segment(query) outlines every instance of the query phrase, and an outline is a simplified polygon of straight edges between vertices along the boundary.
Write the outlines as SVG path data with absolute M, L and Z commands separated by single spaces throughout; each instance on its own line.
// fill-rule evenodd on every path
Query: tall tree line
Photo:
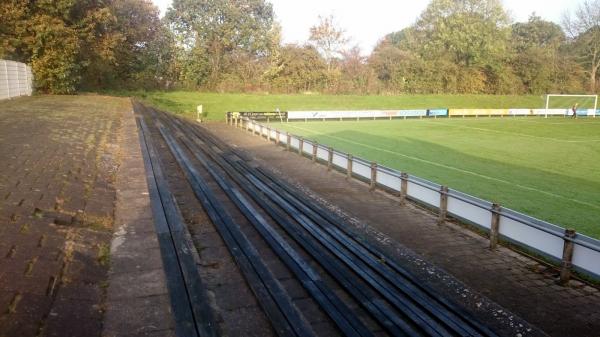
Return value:
M 586 0 L 559 25 L 532 14 L 527 22 L 513 22 L 499 0 L 433 0 L 410 27 L 383 37 L 370 55 L 365 56 L 331 17 L 321 17 L 310 30 L 310 39 L 304 44 L 281 44 L 281 27 L 268 0 L 175 0 L 162 20 L 151 0 L 4 0 L 0 4 L 0 57 L 32 64 L 39 92 L 68 93 L 82 90 L 123 89 L 191 89 L 244 92 L 251 91 L 292 93 L 304 92 L 351 93 L 366 94 L 445 93 L 533 94 L 597 92 L 600 73 L 600 0 Z

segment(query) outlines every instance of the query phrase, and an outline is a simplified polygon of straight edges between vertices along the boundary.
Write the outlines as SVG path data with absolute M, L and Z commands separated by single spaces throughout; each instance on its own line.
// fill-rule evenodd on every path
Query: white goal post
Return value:
M 548 118 L 549 113 L 551 109 L 550 102 L 552 97 L 559 97 L 568 98 L 568 106 L 561 106 L 560 108 L 568 109 L 572 108 L 575 104 L 582 103 L 578 102 L 578 98 L 585 101 L 588 101 L 591 105 L 593 100 L 593 112 L 592 117 L 596 118 L 596 114 L 598 106 L 598 95 L 576 95 L 554 94 L 547 94 L 546 97 L 545 114 L 545 118 Z M 587 108 L 590 109 L 590 107 Z

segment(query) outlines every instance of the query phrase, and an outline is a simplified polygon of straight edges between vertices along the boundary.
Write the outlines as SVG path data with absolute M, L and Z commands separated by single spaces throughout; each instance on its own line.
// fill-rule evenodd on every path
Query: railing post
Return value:
M 262 125 L 260 125 L 260 132 L 259 130 L 260 134 L 260 137 L 263 138 L 264 136 L 264 126 Z
M 299 140 L 299 144 L 298 153 L 301 157 L 303 155 L 304 139 L 302 136 Z
M 271 139 L 271 128 L 269 127 L 267 127 L 267 139 L 270 143 Z
M 441 186 L 440 191 L 440 202 L 439 213 L 438 224 L 442 224 L 446 221 L 447 213 L 448 188 L 448 187 L 445 186 Z
M 347 161 L 348 159 L 347 166 L 347 177 L 348 179 L 352 178 L 353 164 L 353 158 L 352 154 L 347 154 Z
M 400 199 L 400 203 L 401 205 L 405 204 L 407 196 L 408 182 L 408 173 L 402 172 L 400 177 L 401 179 Z
M 560 276 L 559 284 L 563 285 L 567 285 L 571 277 L 572 267 L 572 261 L 574 248 L 574 244 L 572 240 L 576 235 L 576 231 L 573 229 L 566 229 L 564 238 L 563 255 Z
M 281 134 L 279 130 L 276 130 L 276 141 L 275 141 L 277 146 L 279 146 L 280 142 L 280 136 Z
M 495 249 L 497 248 L 499 237 L 500 212 L 501 208 L 499 204 L 494 203 L 492 206 L 491 213 L 491 217 L 490 242 L 490 249 L 494 250 Z
M 371 170 L 371 174 L 370 189 L 372 191 L 376 189 L 377 177 L 377 164 L 376 162 L 372 162 L 370 166 Z
M 328 149 L 328 162 L 327 167 L 328 171 L 331 171 L 332 167 L 333 159 L 333 149 L 334 148 L 330 147 Z
M 287 134 L 287 137 L 286 150 L 289 151 L 291 150 L 291 135 L 289 133 L 285 133 Z
M 318 142 L 315 141 L 313 144 L 312 159 L 313 163 L 316 163 L 317 155 L 318 146 Z

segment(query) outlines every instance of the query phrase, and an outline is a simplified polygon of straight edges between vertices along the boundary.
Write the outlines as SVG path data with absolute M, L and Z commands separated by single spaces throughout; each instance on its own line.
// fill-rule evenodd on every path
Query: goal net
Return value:
M 552 116 L 572 116 L 574 112 L 574 108 L 577 116 L 587 116 L 596 117 L 598 105 L 598 95 L 572 95 L 550 94 L 546 96 L 546 104 L 544 113 L 545 117 Z

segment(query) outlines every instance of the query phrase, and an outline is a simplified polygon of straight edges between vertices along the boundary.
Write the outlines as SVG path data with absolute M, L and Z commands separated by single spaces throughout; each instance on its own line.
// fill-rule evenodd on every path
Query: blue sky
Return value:
M 428 4 L 430 0 L 370 0 L 366 1 L 344 0 L 271 0 L 278 20 L 282 26 L 284 42 L 293 43 L 302 43 L 307 40 L 309 28 L 318 22 L 318 16 L 333 15 L 338 25 L 346 31 L 353 44 L 360 46 L 364 53 L 369 53 L 375 45 L 377 41 L 388 33 L 400 30 L 412 24 Z M 503 0 L 505 7 L 510 13 L 514 21 L 526 21 L 530 14 L 534 12 L 545 19 L 560 23 L 563 15 L 568 10 L 573 11 L 583 0 Z M 151 0 L 160 7 L 162 14 L 170 4 L 172 0 Z

